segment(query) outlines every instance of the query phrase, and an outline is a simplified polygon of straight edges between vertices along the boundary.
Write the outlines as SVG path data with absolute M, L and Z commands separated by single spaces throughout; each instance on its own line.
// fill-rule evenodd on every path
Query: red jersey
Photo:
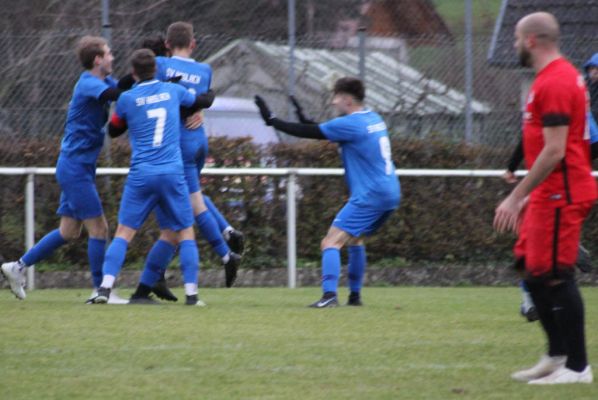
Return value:
M 532 167 L 544 146 L 543 127 L 569 126 L 565 157 L 555 168 L 548 177 L 532 191 L 530 201 L 550 204 L 556 206 L 596 200 L 598 193 L 595 181 L 591 175 L 591 163 L 589 139 L 589 132 L 586 127 L 589 107 L 586 86 L 583 78 L 572 64 L 562 57 L 553 61 L 538 73 L 529 91 L 523 122 L 523 143 L 525 162 L 528 169 Z

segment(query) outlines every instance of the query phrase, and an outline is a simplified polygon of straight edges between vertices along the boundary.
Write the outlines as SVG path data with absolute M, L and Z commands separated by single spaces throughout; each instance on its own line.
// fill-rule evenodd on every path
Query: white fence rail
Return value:
M 287 176 L 287 252 L 288 288 L 296 288 L 296 218 L 297 214 L 296 205 L 296 176 L 340 176 L 344 174 L 344 169 L 318 168 L 207 168 L 201 171 L 203 175 L 215 175 L 224 176 L 239 175 L 262 176 Z M 0 175 L 19 176 L 26 176 L 25 191 L 25 239 L 26 251 L 34 245 L 35 238 L 34 223 L 35 217 L 34 213 L 35 175 L 55 175 L 55 168 L 41 167 L 0 167 Z M 398 169 L 396 174 L 400 176 L 423 177 L 500 177 L 505 170 L 476 170 L 422 169 Z M 128 175 L 129 168 L 97 168 L 97 175 Z M 32 267 L 28 268 L 27 285 L 30 290 L 35 289 L 35 271 Z M 526 171 L 518 171 L 516 175 L 521 176 L 525 175 Z M 598 172 L 594 172 L 593 176 L 598 176 Z

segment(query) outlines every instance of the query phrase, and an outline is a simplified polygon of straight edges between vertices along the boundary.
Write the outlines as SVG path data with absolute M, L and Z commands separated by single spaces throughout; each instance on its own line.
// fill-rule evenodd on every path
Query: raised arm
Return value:
M 325 140 L 327 139 L 317 124 L 312 122 L 308 123 L 293 123 L 285 121 L 275 117 L 262 97 L 255 95 L 255 102 L 266 125 L 272 126 L 276 129 L 296 137 L 312 139 Z

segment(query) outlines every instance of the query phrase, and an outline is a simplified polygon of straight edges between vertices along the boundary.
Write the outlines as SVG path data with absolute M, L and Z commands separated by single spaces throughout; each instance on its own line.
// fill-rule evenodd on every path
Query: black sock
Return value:
M 551 296 L 553 299 L 555 319 L 565 342 L 568 357 L 566 367 L 577 372 L 583 371 L 588 364 L 585 341 L 584 322 L 584 307 L 581 295 L 575 281 L 568 280 L 560 284 L 550 288 Z
M 325 292 L 323 295 L 323 299 L 328 299 L 332 298 L 336 296 L 336 292 Z
M 557 322 L 553 310 L 553 302 L 549 290 L 543 282 L 534 282 L 526 281 L 527 285 L 538 314 L 539 318 L 548 340 L 548 355 L 552 357 L 559 356 L 563 356 L 567 354 L 564 338 L 560 329 L 560 326 Z
M 139 283 L 138 288 L 137 286 L 136 290 L 132 296 L 133 297 L 148 297 L 151 292 L 151 287 L 146 285 L 142 283 Z

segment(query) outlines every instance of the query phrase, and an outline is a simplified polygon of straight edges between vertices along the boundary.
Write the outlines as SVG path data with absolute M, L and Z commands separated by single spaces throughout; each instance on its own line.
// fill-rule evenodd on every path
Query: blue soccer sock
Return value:
M 101 287 L 107 287 L 111 288 L 113 284 L 113 278 L 106 279 L 107 276 L 116 277 L 120 271 L 125 260 L 128 243 L 125 239 L 116 236 L 109 246 L 106 252 L 103 267 L 103 275 L 104 275 Z
M 325 248 L 322 253 L 322 288 L 324 293 L 331 292 L 337 293 L 338 282 L 340 274 L 341 264 L 340 250 L 335 248 Z
M 106 249 L 106 240 L 102 239 L 92 238 L 90 237 L 88 240 L 88 254 L 89 264 L 91 272 L 93 285 L 94 288 L 98 288 L 101 284 L 103 275 L 102 271 Z
M 47 234 L 29 250 L 26 253 L 20 260 L 27 266 L 31 266 L 48 257 L 58 248 L 67 243 L 67 242 L 61 235 L 59 229 L 55 229 Z
M 176 247 L 167 242 L 162 240 L 158 240 L 151 249 L 146 259 L 145 266 L 140 278 L 139 282 L 152 288 L 160 278 L 175 254 Z
M 212 215 L 216 222 L 221 233 L 227 228 L 231 226 L 212 201 L 210 197 L 204 195 L 203 198 L 206 206 Z
M 180 243 L 179 248 L 180 266 L 183 274 L 184 284 L 197 284 L 199 272 L 199 254 L 196 242 L 192 240 L 185 240 Z
M 361 245 L 348 247 L 348 282 L 349 288 L 352 293 L 359 293 L 362 287 L 365 269 L 367 264 L 365 246 Z
M 230 253 L 230 249 L 224 240 L 222 234 L 210 212 L 206 210 L 195 217 L 195 220 L 203 237 L 207 240 L 216 253 L 222 258 L 226 256 Z

